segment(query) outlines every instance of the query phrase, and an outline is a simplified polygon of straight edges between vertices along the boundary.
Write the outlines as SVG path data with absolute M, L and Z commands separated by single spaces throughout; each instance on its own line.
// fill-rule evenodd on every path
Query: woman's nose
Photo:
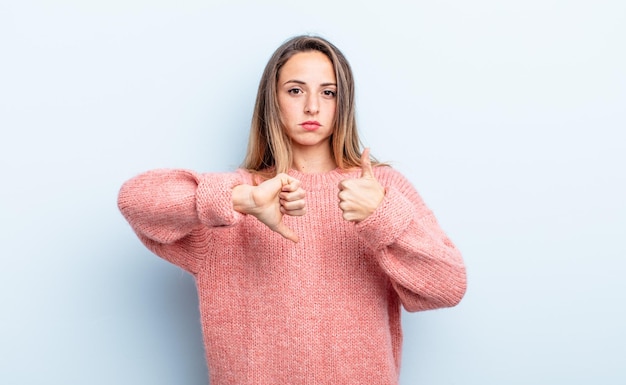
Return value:
M 319 112 L 319 104 L 317 99 L 314 95 L 310 95 L 307 99 L 305 107 L 305 113 L 310 114 L 315 114 Z

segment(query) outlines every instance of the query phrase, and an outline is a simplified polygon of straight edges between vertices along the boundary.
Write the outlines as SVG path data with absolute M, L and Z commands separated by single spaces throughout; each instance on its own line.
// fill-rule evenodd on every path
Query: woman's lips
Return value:
M 318 129 L 321 125 L 319 122 L 315 121 L 307 121 L 300 124 L 304 129 L 308 131 L 312 131 Z

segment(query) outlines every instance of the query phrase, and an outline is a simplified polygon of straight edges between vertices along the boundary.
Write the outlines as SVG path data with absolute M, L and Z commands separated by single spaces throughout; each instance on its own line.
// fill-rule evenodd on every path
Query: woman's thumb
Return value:
M 369 148 L 365 148 L 361 155 L 361 166 L 362 172 L 361 177 L 374 177 L 372 167 L 371 161 L 369 156 L 370 150 Z
M 282 221 L 277 225 L 275 231 L 285 238 L 292 241 L 296 244 L 299 240 L 299 238 L 295 232 L 285 225 L 284 225 Z

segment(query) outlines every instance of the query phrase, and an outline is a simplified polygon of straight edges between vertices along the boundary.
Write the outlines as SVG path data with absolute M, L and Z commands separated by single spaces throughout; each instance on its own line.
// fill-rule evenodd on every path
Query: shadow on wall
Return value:
M 119 384 L 134 383 L 177 383 L 205 385 L 208 379 L 201 329 L 197 294 L 194 278 L 188 273 L 156 256 L 146 249 L 138 241 L 133 244 L 126 242 L 119 242 L 121 253 L 115 258 L 119 264 L 110 273 L 116 276 L 111 278 L 111 283 L 116 282 L 110 292 L 110 299 L 115 301 L 116 325 L 110 325 L 111 337 L 119 347 L 111 350 L 125 356 L 121 361 L 119 356 L 113 359 L 113 367 L 126 366 L 125 370 L 117 371 L 122 378 L 109 379 Z M 134 382 L 129 382 L 132 376 Z

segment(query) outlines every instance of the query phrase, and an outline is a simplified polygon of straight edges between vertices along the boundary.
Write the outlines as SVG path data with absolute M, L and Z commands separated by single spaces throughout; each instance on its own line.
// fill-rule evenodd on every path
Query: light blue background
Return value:
M 378 158 L 391 163 L 411 179 L 463 253 L 468 267 L 469 291 L 458 308 L 404 315 L 405 339 L 401 384 L 626 384 L 626 311 L 626 171 L 626 1 L 416 1 L 354 2 L 234 1 L 63 1 L 5 0 L 0 5 L 0 159 L 1 163 L 0 376 L 1 384 L 205 384 L 206 374 L 194 285 L 191 277 L 144 250 L 116 209 L 116 196 L 122 182 L 145 169 L 179 166 L 207 172 L 234 169 L 243 157 L 254 98 L 261 72 L 272 51 L 289 36 L 310 32 L 326 36 L 344 51 L 354 68 L 358 91 L 358 115 L 364 141 Z

